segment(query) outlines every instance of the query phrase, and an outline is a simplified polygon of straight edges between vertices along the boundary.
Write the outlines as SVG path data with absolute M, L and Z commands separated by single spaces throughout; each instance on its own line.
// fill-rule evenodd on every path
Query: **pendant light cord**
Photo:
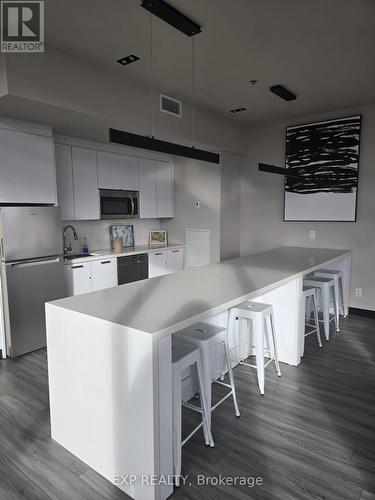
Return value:
M 195 146 L 195 52 L 194 37 L 191 37 L 192 43 L 192 78 L 191 82 L 192 108 L 192 142 L 194 148 Z
M 149 53 L 150 59 L 150 95 L 151 117 L 151 137 L 154 138 L 154 100 L 153 77 L 153 50 L 152 27 L 152 15 L 150 10 L 149 19 L 149 35 L 150 49 Z

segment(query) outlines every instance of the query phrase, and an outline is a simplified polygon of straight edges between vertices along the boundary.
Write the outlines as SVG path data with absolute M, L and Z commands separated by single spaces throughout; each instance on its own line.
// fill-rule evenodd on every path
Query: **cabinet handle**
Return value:
M 179 253 L 180 250 L 172 250 L 172 253 Z
M 160 253 L 156 253 L 154 254 L 158 256 L 163 254 L 161 253 L 163 252 L 158 252 Z
M 73 269 L 83 268 L 85 266 L 81 265 L 77 265 L 75 266 L 71 266 L 72 270 Z
M 105 261 L 102 261 L 101 264 L 108 264 L 112 262 L 109 260 Z

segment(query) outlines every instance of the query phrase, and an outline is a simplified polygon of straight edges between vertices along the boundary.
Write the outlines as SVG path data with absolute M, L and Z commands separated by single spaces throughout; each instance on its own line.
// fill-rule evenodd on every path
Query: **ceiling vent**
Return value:
M 165 95 L 161 94 L 160 95 L 160 111 L 166 113 L 170 114 L 176 117 L 182 118 L 182 102 Z

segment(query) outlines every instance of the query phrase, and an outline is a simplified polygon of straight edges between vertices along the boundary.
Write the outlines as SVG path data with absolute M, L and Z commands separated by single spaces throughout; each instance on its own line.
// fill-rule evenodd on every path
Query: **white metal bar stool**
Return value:
M 176 486 L 179 486 L 180 482 L 182 455 L 182 446 L 203 426 L 206 445 L 214 446 L 209 420 L 210 413 L 208 408 L 203 379 L 203 370 L 200 349 L 192 345 L 184 343 L 180 341 L 176 342 L 172 338 L 172 376 L 173 398 L 173 461 L 175 481 Z M 182 402 L 182 388 L 183 372 L 192 366 L 196 367 L 200 398 L 201 408 L 187 402 Z M 186 438 L 182 441 L 182 405 L 194 411 L 201 413 L 202 417 L 201 423 L 193 429 Z
M 318 277 L 313 277 L 304 278 L 303 285 L 306 287 L 313 287 L 320 290 L 320 294 L 322 307 L 324 328 L 325 336 L 327 341 L 329 341 L 330 334 L 329 329 L 330 325 L 330 321 L 335 320 L 335 325 L 336 331 L 339 331 L 339 318 L 338 311 L 336 305 L 335 295 L 334 288 L 334 280 L 330 278 Z M 331 319 L 330 314 L 330 306 L 332 300 L 334 308 L 334 315 Z
M 240 416 L 236 395 L 233 373 L 230 358 L 229 347 L 227 337 L 227 330 L 221 327 L 201 322 L 199 322 L 176 333 L 172 336 L 177 342 L 181 340 L 185 342 L 199 347 L 201 353 L 203 368 L 203 376 L 207 405 L 209 411 L 209 428 L 211 425 L 211 412 L 215 409 L 228 398 L 232 396 L 236 416 Z M 212 407 L 212 383 L 214 382 L 231 390 Z M 212 362 L 212 355 L 218 357 L 218 349 L 222 349 L 224 357 L 225 366 L 220 369 L 220 373 L 215 373 L 215 368 Z M 228 370 L 229 384 L 217 379 L 225 372 L 225 368 Z
M 237 306 L 230 309 L 228 319 L 228 332 L 233 332 L 234 320 L 243 319 L 248 320 L 248 333 L 250 338 L 250 333 L 251 323 L 253 326 L 254 338 L 254 342 L 256 361 L 256 365 L 245 362 L 240 358 L 240 364 L 257 369 L 258 386 L 261 394 L 264 395 L 265 377 L 265 368 L 274 360 L 277 375 L 281 376 L 279 364 L 277 344 L 272 305 L 256 302 L 247 301 Z M 265 349 L 265 337 L 270 334 L 269 349 Z M 264 357 L 265 353 L 270 354 L 270 358 L 265 364 Z M 239 340 L 241 352 L 241 330 Z
M 318 341 L 319 347 L 322 347 L 322 343 L 321 341 L 318 314 L 316 295 L 316 289 L 313 287 L 304 287 L 303 290 L 302 316 L 304 320 L 304 325 L 305 325 L 303 333 L 301 337 L 301 356 L 303 356 L 305 343 L 305 337 L 306 337 L 316 332 Z M 313 311 L 314 319 L 314 325 L 310 325 L 311 313 Z M 306 326 L 312 327 L 313 329 L 306 333 Z M 308 317 L 306 322 L 306 306 L 308 306 L 307 310 L 308 312 Z
M 314 277 L 323 277 L 333 279 L 335 283 L 334 291 L 335 293 L 336 306 L 339 312 L 340 310 L 342 315 L 345 317 L 344 295 L 343 290 L 343 272 L 339 270 L 321 269 L 314 272 Z

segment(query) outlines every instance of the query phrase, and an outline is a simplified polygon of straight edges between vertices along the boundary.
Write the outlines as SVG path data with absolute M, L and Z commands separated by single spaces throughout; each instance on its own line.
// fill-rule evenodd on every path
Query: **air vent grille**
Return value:
M 182 117 L 182 102 L 165 95 L 161 94 L 160 95 L 160 111 L 167 113 L 180 118 Z

